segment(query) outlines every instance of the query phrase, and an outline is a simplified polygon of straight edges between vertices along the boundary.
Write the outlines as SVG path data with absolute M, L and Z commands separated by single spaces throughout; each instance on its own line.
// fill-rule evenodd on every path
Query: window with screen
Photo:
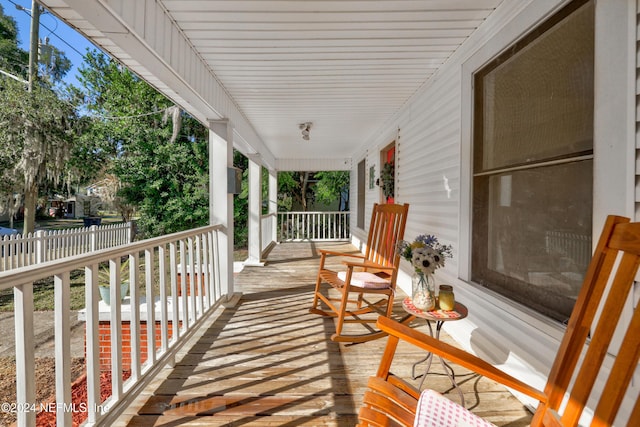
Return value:
M 574 1 L 477 73 L 474 78 L 473 208 L 472 237 L 472 280 L 556 320 L 563 321 L 569 317 L 591 256 L 593 165 L 594 56 L 594 1 Z

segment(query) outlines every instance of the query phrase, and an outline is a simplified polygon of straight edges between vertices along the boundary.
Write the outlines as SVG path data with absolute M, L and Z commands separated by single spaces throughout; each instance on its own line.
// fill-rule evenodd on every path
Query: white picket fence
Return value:
M 132 222 L 123 223 L 59 230 L 40 230 L 33 233 L 29 233 L 25 236 L 17 234 L 0 237 L 0 271 L 5 271 L 21 267 L 104 249 L 130 243 L 132 238 Z
M 278 212 L 278 235 L 279 241 L 332 241 L 349 240 L 350 236 L 349 218 L 350 212 Z

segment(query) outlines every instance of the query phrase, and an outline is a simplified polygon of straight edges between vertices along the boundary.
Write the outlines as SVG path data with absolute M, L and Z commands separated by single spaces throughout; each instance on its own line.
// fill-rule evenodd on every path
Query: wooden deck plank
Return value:
M 353 246 L 340 243 L 326 244 L 296 243 L 277 245 L 269 256 L 265 267 L 247 267 L 236 276 L 236 288 L 243 293 L 238 306 L 225 309 L 203 326 L 204 330 L 195 343 L 173 368 L 167 368 L 164 376 L 153 383 L 127 412 L 117 425 L 144 426 L 199 426 L 203 425 L 246 426 L 354 426 L 368 378 L 375 373 L 386 339 L 353 345 L 333 342 L 328 338 L 335 332 L 334 319 L 309 313 L 318 261 L 317 251 L 319 247 L 356 252 Z M 506 390 L 491 381 L 454 366 L 459 383 L 464 393 L 468 408 L 498 425 L 527 426 L 530 420 L 530 413 Z M 459 397 L 438 363 L 434 363 L 425 384 L 458 402 Z M 409 346 L 400 346 L 399 364 L 392 369 L 396 374 L 408 378 L 411 374 L 411 364 L 424 357 L 423 353 Z M 404 316 L 398 295 L 394 316 Z M 331 256 L 329 262 L 340 266 L 340 258 Z M 425 324 L 417 321 L 413 325 L 426 330 Z M 451 342 L 450 338 L 443 333 L 440 338 Z M 413 380 L 418 385 L 420 378 Z

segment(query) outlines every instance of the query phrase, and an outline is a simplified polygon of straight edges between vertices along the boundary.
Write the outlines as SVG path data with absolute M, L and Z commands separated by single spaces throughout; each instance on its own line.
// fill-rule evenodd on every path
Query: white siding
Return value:
M 473 73 L 540 22 L 568 2 L 556 1 L 503 2 L 482 28 L 483 32 L 472 35 L 446 64 L 379 133 L 380 137 L 366 143 L 353 164 L 366 157 L 368 166 L 374 163 L 379 176 L 379 150 L 394 139 L 394 130 L 400 128 L 396 167 L 398 179 L 396 186 L 396 203 L 410 203 L 406 240 L 425 233 L 437 235 L 440 240 L 454 245 L 454 257 L 436 274 L 438 281 L 453 283 L 457 298 L 469 307 L 469 317 L 463 321 L 450 323 L 445 326 L 448 332 L 465 347 L 533 385 L 543 387 L 563 331 L 559 325 L 525 308 L 470 282 L 469 277 L 470 252 L 472 84 Z M 635 49 L 637 41 L 635 4 L 615 1 L 598 1 L 596 12 L 596 99 L 594 149 L 596 158 L 594 168 L 594 236 L 598 236 L 606 214 L 633 215 L 632 204 L 640 212 L 640 180 L 635 163 L 640 164 L 640 139 L 636 135 L 635 101 L 629 106 L 629 93 L 637 94 L 636 79 L 640 81 Z M 406 293 L 409 289 L 409 264 L 403 264 L 405 274 L 401 274 L 400 286 Z M 379 197 L 379 191 L 367 191 L 367 210 Z M 634 22 L 626 22 L 633 31 L 621 24 L 633 6 Z M 354 215 L 352 226 L 355 242 L 364 237 L 356 232 Z M 635 157 L 629 146 L 629 134 L 634 136 Z M 628 62 L 628 46 L 633 46 L 633 59 Z M 633 78 L 629 79 L 629 68 L 633 68 Z

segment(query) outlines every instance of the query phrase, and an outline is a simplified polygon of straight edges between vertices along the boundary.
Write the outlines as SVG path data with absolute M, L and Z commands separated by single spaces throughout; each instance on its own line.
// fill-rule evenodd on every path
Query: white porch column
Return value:
M 222 231 L 218 233 L 218 242 L 221 286 L 222 292 L 229 300 L 233 295 L 234 291 L 233 270 L 234 229 L 233 214 L 233 195 L 228 193 L 228 177 L 227 172 L 228 168 L 233 166 L 233 128 L 228 119 L 209 121 L 209 176 L 210 198 L 209 204 L 210 212 L 210 224 L 218 224 L 222 225 Z
M 278 242 L 277 229 L 277 224 L 278 220 L 277 211 L 278 207 L 277 203 L 278 187 L 277 175 L 277 171 L 273 170 L 269 170 L 268 204 L 269 213 L 273 218 L 271 230 L 271 242 Z
M 261 165 L 257 163 L 250 158 L 248 163 L 249 169 L 248 216 L 248 259 L 244 262 L 245 266 L 261 266 L 265 264 L 261 262 L 262 244 L 261 218 L 262 216 L 262 176 Z

